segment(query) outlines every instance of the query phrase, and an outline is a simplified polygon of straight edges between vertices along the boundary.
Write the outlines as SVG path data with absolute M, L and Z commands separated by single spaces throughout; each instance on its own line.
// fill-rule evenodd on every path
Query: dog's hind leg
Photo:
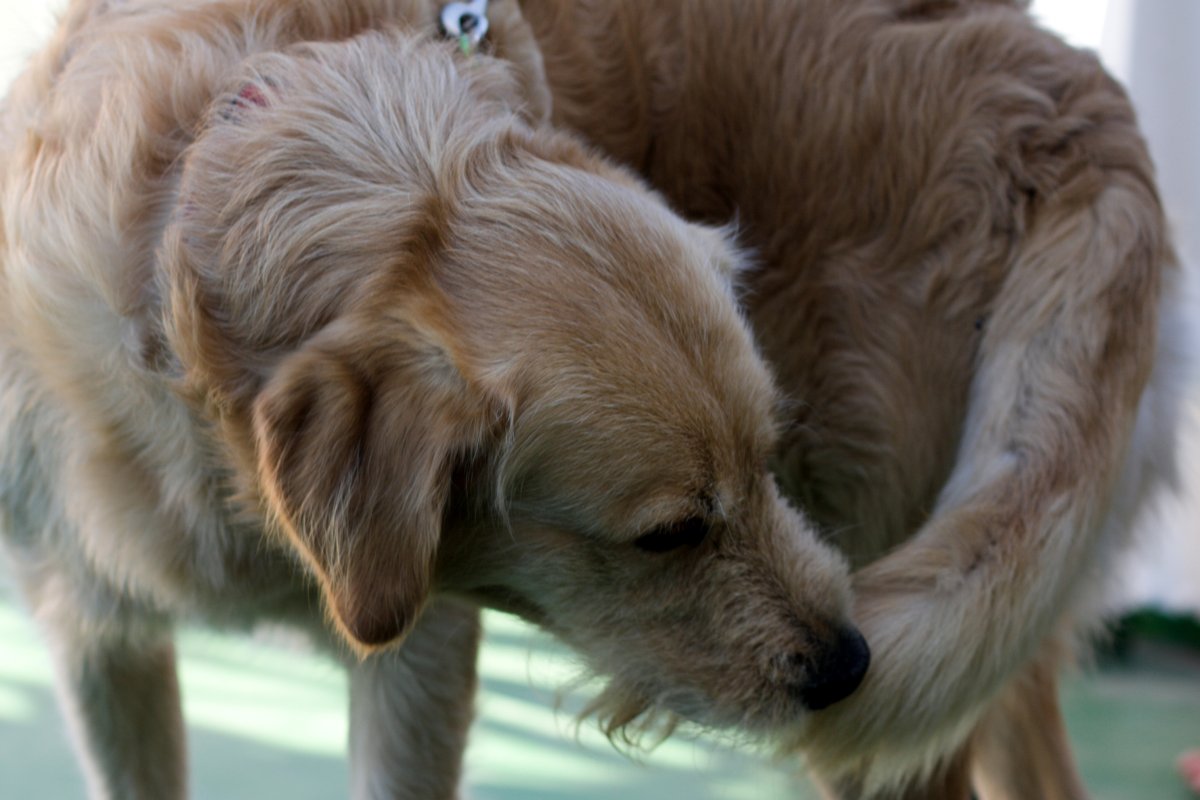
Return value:
M 850 776 L 825 785 L 818 777 L 816 782 L 825 800 L 973 800 L 970 777 L 970 752 L 968 748 L 964 748 L 953 757 L 944 761 L 926 777 L 909 781 L 901 785 L 867 790 L 856 776 Z
M 1039 663 L 1018 678 L 989 712 L 974 738 L 974 780 L 982 800 L 1023 800 L 1028 797 L 1046 800 L 1086 800 L 1088 795 L 1076 766 L 1058 701 L 1057 678 L 1053 666 Z
M 351 796 L 357 800 L 447 800 L 456 797 L 463 753 L 473 713 L 476 672 L 475 663 L 480 633 L 478 611 L 472 606 L 449 600 L 438 600 L 429 606 L 399 649 L 377 653 L 350 667 L 351 700 L 350 741 Z

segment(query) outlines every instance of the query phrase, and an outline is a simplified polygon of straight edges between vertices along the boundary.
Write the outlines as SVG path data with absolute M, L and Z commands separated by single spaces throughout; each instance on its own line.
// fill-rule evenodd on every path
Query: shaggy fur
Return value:
M 767 464 L 777 442 L 775 389 L 735 303 L 732 282 L 741 260 L 720 231 L 681 221 L 636 179 L 544 125 L 547 97 L 538 54 L 513 2 L 492 5 L 489 53 L 464 57 L 434 35 L 437 4 L 426 0 L 206 0 L 186 3 L 76 1 L 50 44 L 13 88 L 0 119 L 0 510 L 5 550 L 54 651 L 62 697 L 95 797 L 164 799 L 184 795 L 184 754 L 170 628 L 182 616 L 241 626 L 268 619 L 304 626 L 335 650 L 332 628 L 350 648 L 352 781 L 355 797 L 452 797 L 470 713 L 479 602 L 516 611 L 571 643 L 611 683 L 596 708 L 612 730 L 665 715 L 776 733 L 854 690 L 867 664 L 867 648 L 846 621 L 851 599 L 846 564 L 778 494 Z
M 1091 55 L 1075 51 L 1033 26 L 1019 3 L 885 0 L 523 0 L 522 8 L 542 45 L 557 123 L 576 130 L 649 178 L 686 216 L 716 224 L 735 220 L 763 266 L 746 277 L 746 300 L 756 336 L 792 406 L 774 463 L 783 487 L 857 566 L 855 616 L 876 655 L 873 668 L 853 698 L 797 726 L 789 746 L 802 748 L 838 797 L 967 798 L 971 773 L 987 798 L 1082 798 L 1057 709 L 1055 676 L 1079 633 L 1095 622 L 1104 577 L 1147 486 L 1169 468 L 1170 409 L 1158 379 L 1150 392 L 1165 287 L 1175 271 L 1152 169 L 1127 99 Z

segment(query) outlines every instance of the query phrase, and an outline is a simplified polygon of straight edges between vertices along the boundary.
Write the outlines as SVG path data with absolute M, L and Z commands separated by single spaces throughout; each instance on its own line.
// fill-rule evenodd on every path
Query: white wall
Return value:
M 1110 0 L 1034 0 L 1030 9 L 1032 14 L 1046 27 L 1057 32 L 1073 45 L 1094 50 L 1100 50 L 1104 38 L 1105 28 L 1109 13 Z
M 1197 269 L 1200 265 L 1200 0 L 1034 0 L 1030 10 L 1047 26 L 1061 33 L 1070 43 L 1097 51 L 1110 71 L 1128 87 L 1157 168 L 1159 184 L 1185 270 L 1186 292 L 1200 317 Z M 1180 434 L 1182 495 L 1168 502 L 1140 527 L 1136 548 L 1128 560 L 1124 589 L 1126 604 L 1153 604 L 1173 610 L 1200 611 L 1200 392 L 1194 386 L 1184 407 L 1184 428 Z M 1200 336 L 1187 343 L 1194 356 L 1200 349 Z
M 0 95 L 4 92 L 9 82 L 20 72 L 30 55 L 35 52 L 54 27 L 54 10 L 65 7 L 65 0 L 0 0 Z
M 1104 57 L 1129 88 L 1158 168 L 1159 183 L 1190 284 L 1189 289 L 1196 325 L 1200 329 L 1200 308 L 1197 273 L 1200 263 L 1200 3 L 1195 0 L 1111 0 L 1103 43 Z M 1188 427 L 1180 434 L 1183 497 L 1166 505 L 1161 516 L 1150 521 L 1141 532 L 1142 546 L 1130 563 L 1128 589 L 1131 602 L 1156 604 L 1174 610 L 1200 611 L 1200 392 L 1193 388 L 1186 409 Z M 1193 356 L 1200 351 L 1200 341 L 1191 341 Z

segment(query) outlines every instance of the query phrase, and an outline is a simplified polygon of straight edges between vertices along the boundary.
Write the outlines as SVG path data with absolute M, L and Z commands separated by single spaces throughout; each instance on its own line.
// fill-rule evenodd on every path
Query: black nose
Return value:
M 823 709 L 851 695 L 861 683 L 870 663 L 870 650 L 863 636 L 854 628 L 844 628 L 826 650 L 809 661 L 810 667 L 804 687 L 800 691 L 800 697 L 806 708 L 815 711 Z

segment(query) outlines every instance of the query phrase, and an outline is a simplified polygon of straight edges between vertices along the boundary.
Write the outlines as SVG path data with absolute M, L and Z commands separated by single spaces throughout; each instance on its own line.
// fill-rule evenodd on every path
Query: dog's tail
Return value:
M 914 760 L 936 769 L 938 760 L 964 740 L 983 709 L 1051 637 L 1072 621 L 1123 533 L 1113 512 L 1118 487 L 1145 483 L 1131 451 L 1135 420 L 1155 363 L 1160 301 L 1174 262 L 1148 160 L 1131 119 L 1079 133 L 1088 152 L 1076 172 L 1062 177 L 1052 193 L 1039 200 L 987 322 L 956 465 L 925 526 L 904 546 L 858 574 L 858 620 L 875 656 L 872 668 L 858 694 L 812 719 L 803 744 L 817 769 L 833 774 L 854 772 L 869 785 L 912 774 Z

